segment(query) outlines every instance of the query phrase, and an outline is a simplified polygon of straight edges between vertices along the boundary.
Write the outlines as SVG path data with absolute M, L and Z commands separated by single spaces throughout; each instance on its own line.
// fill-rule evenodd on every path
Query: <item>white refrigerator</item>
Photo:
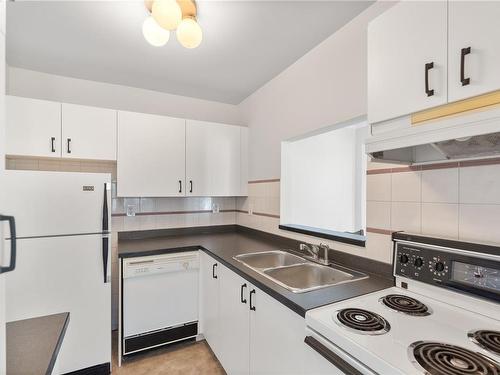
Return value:
M 111 363 L 111 342 L 110 233 L 110 174 L 18 171 L 5 171 L 3 193 L 7 194 L 2 209 L 3 214 L 15 217 L 17 253 L 15 272 L 5 273 L 6 322 L 63 312 L 70 312 L 69 324 L 58 357 L 57 366 L 60 374 L 90 368 L 97 373 L 107 373 Z M 7 232 L 4 248 L 9 248 L 12 243 Z

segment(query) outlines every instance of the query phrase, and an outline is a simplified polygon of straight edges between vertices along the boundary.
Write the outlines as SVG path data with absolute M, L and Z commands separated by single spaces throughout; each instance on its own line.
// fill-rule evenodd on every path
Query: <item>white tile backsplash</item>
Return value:
M 400 173 L 392 173 L 392 201 L 403 202 L 421 202 L 421 172 L 404 172 Z
M 460 230 L 459 235 L 459 239 L 467 241 L 492 242 L 500 243 L 500 205 L 488 205 L 482 204 L 476 205 L 460 204 L 459 225 Z
M 367 175 L 367 186 L 369 187 L 367 190 L 367 200 L 372 201 L 382 201 L 391 202 L 391 179 L 392 175 L 389 173 L 384 174 L 377 174 Z
M 459 199 L 459 168 L 449 168 L 445 169 L 427 170 L 422 172 L 422 202 L 439 203 L 458 203 Z
M 406 231 L 414 233 L 421 233 L 421 203 L 411 202 L 392 202 L 391 211 L 391 226 L 393 231 Z
M 500 165 L 489 165 L 485 166 L 470 167 L 460 168 L 460 203 L 469 204 L 476 204 L 480 203 L 485 204 L 500 204 Z
M 449 238 L 458 239 L 459 225 L 459 204 L 435 203 L 422 203 L 422 234 L 426 235 L 447 237 Z
M 367 201 L 367 217 L 366 219 L 367 223 L 367 227 L 382 229 L 391 229 L 391 202 Z

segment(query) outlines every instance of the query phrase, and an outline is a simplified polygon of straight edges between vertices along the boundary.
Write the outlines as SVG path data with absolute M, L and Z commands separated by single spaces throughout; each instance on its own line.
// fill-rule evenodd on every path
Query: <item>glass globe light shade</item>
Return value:
M 201 42 L 203 37 L 201 28 L 194 18 L 185 18 L 179 25 L 176 32 L 177 38 L 183 47 L 191 49 L 199 46 Z
M 172 30 L 176 29 L 182 20 L 182 12 L 180 7 L 178 3 L 174 0 L 155 0 L 152 6 L 152 16 L 160 26 L 167 30 Z
M 169 39 L 170 33 L 169 31 L 164 29 L 158 25 L 156 21 L 151 17 L 146 18 L 143 24 L 142 29 L 143 35 L 147 42 L 154 46 L 159 47 L 163 46 L 167 43 Z

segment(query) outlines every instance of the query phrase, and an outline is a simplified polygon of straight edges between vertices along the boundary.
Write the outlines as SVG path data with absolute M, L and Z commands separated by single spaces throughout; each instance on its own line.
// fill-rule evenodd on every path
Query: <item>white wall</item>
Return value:
M 7 67 L 7 93 L 12 95 L 94 106 L 178 117 L 240 125 L 245 125 L 241 120 L 239 107 L 233 105 L 164 93 L 149 90 L 61 76 L 13 67 Z
M 322 127 L 328 126 L 366 114 L 367 110 L 367 46 L 366 29 L 369 21 L 394 4 L 386 2 L 379 2 L 374 4 L 345 26 L 313 49 L 292 65 L 245 100 L 240 105 L 244 121 L 250 129 L 249 150 L 249 180 L 280 178 L 280 142 Z

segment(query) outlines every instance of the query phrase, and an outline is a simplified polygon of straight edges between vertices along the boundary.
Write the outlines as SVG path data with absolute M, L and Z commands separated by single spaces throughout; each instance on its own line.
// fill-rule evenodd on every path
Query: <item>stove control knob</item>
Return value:
M 440 262 L 437 262 L 434 267 L 437 272 L 442 272 L 445 268 L 445 267 L 444 263 Z
M 421 267 L 422 267 L 423 263 L 423 259 L 419 257 L 417 258 L 416 258 L 414 262 L 414 266 L 418 268 Z
M 408 255 L 404 254 L 401 254 L 399 259 L 400 261 L 400 263 L 404 264 L 408 263 L 409 259 Z

